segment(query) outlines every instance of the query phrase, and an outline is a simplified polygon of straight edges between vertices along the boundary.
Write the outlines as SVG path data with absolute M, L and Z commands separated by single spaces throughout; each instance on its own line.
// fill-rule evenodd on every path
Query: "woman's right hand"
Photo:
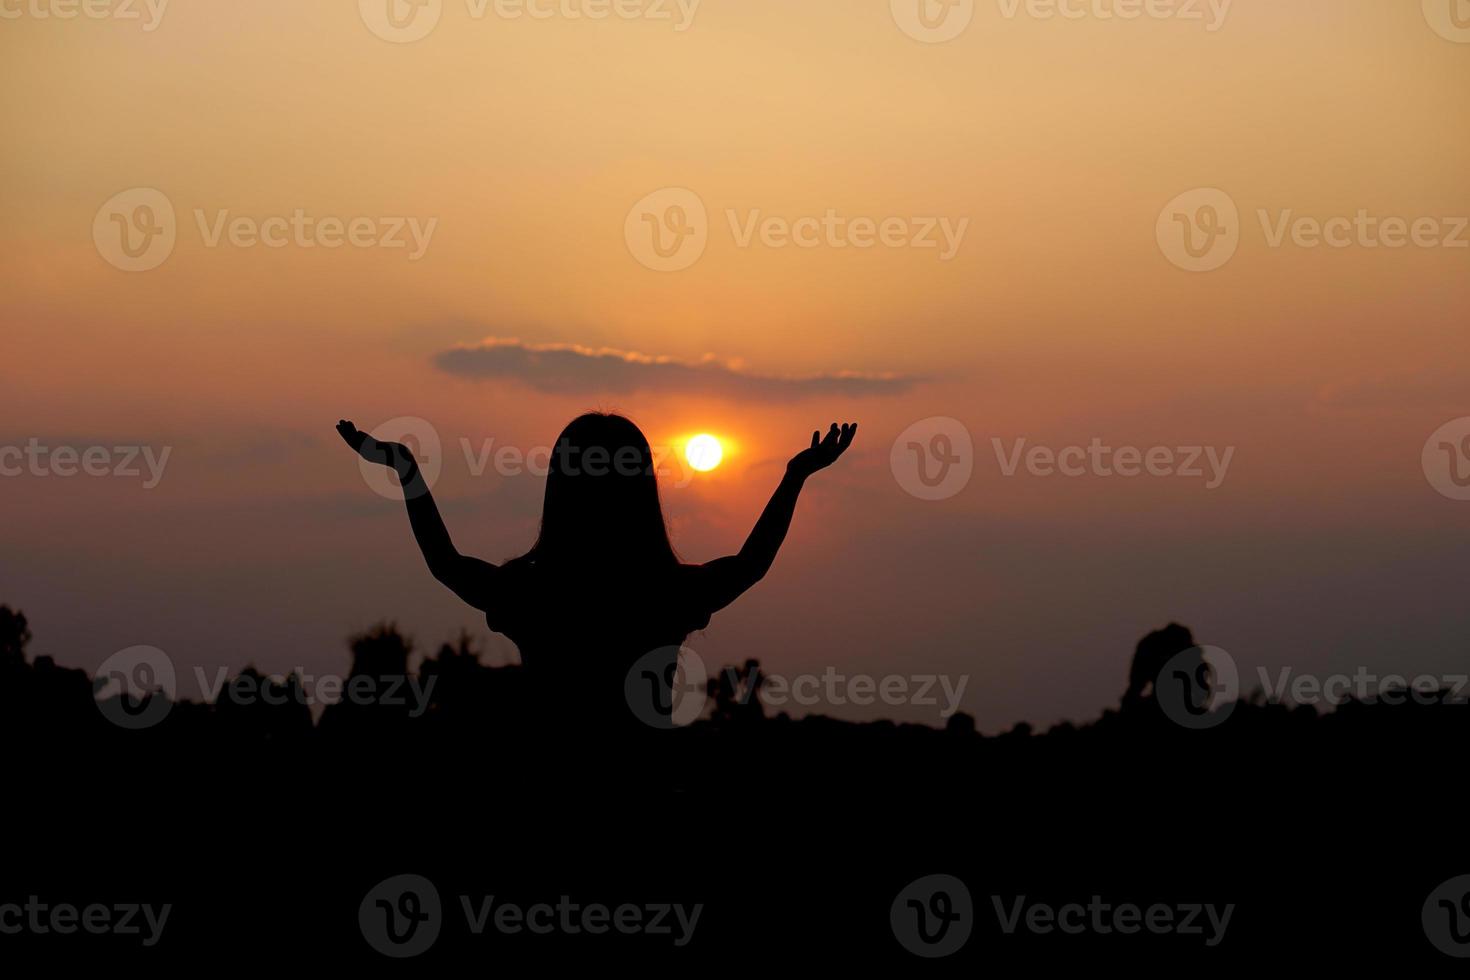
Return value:
M 400 478 L 406 480 L 413 472 L 416 466 L 416 461 L 407 447 L 400 443 L 392 442 L 382 442 L 356 428 L 352 422 L 347 420 L 339 420 L 336 430 L 346 443 L 366 461 L 393 468 Z

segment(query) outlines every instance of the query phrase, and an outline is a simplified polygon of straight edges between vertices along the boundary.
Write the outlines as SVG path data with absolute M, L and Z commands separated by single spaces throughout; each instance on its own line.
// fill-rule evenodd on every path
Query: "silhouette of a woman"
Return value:
M 653 453 L 643 434 L 628 418 L 593 412 L 574 419 L 560 435 L 551 455 L 538 540 L 526 554 L 498 566 L 456 550 L 412 453 L 400 443 L 380 442 L 343 419 L 336 428 L 348 445 L 368 461 L 391 467 L 400 480 L 412 530 L 432 575 L 466 602 L 485 613 L 488 626 L 515 641 L 538 698 L 537 709 L 556 713 L 560 724 L 572 719 L 599 725 L 625 721 L 631 717 L 623 697 L 624 681 L 633 664 L 650 651 L 678 647 L 691 632 L 705 628 L 714 613 L 730 604 L 766 574 L 787 534 L 800 491 L 808 477 L 833 463 L 853 442 L 857 424 L 832 425 L 825 435 L 814 431 L 810 446 L 789 460 L 784 476 L 739 553 L 702 564 L 683 564 L 671 545 L 660 503 Z

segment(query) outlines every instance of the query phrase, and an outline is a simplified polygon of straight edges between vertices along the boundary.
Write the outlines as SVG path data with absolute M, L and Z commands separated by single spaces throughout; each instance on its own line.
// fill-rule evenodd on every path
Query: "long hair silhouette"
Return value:
M 673 567 L 680 562 L 670 541 L 660 499 L 655 462 L 651 448 L 642 432 L 628 418 L 608 413 L 587 413 L 573 420 L 560 434 L 552 451 L 546 481 L 542 519 L 537 541 L 519 560 L 547 567 L 594 567 L 638 571 Z
M 611 732 L 640 722 L 658 727 L 632 700 L 640 687 L 629 678 L 661 677 L 670 692 L 656 708 L 669 717 L 678 651 L 688 636 L 765 576 L 787 534 L 801 488 L 810 476 L 835 462 L 853 441 L 857 425 L 832 423 L 825 435 L 814 431 L 811 443 L 788 462 L 786 472 L 740 552 L 702 564 L 683 564 L 671 545 L 660 501 L 655 463 L 648 441 L 631 421 L 615 414 L 589 413 L 572 420 L 552 449 L 539 537 L 527 553 L 500 566 L 462 554 L 455 548 L 413 454 L 401 444 L 378 441 L 342 419 L 337 431 L 363 458 L 392 468 L 399 478 L 412 530 L 432 575 L 465 601 L 485 613 L 487 625 L 517 643 L 536 703 L 527 706 L 531 719 L 552 723 L 561 731 L 592 726 Z

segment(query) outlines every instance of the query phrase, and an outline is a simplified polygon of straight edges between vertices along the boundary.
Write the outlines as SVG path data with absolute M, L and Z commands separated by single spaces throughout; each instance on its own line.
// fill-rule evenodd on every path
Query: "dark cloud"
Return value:
M 800 377 L 786 377 L 758 374 L 712 358 L 691 362 L 608 348 L 593 348 L 567 344 L 539 344 L 492 337 L 475 345 L 456 347 L 437 354 L 435 366 L 451 374 L 474 378 L 515 379 L 542 391 L 561 394 L 595 392 L 665 391 L 715 394 L 745 399 L 788 400 L 822 395 L 867 396 L 899 394 L 923 379 L 910 376 L 839 373 Z

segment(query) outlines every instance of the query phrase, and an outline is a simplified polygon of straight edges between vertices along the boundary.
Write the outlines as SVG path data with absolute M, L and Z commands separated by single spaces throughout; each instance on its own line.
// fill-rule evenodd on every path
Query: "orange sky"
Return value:
M 401 515 L 367 488 L 329 427 L 344 415 L 368 428 L 397 415 L 428 419 L 447 445 L 439 495 L 462 548 L 501 559 L 529 545 L 541 489 L 534 477 L 469 473 L 460 443 L 538 447 L 586 407 L 626 410 L 657 444 L 705 429 L 733 440 L 725 466 L 666 494 L 683 555 L 699 562 L 737 548 L 789 455 L 831 418 L 863 423 L 853 454 L 811 486 L 772 578 L 690 643 L 717 663 L 756 655 L 776 670 L 970 674 L 965 706 L 986 729 L 1094 715 L 1120 693 L 1133 641 L 1173 617 L 1254 667 L 1326 671 L 1407 661 L 1434 672 L 1464 664 L 1463 536 L 1470 505 L 1434 493 L 1419 463 L 1429 433 L 1470 411 L 1470 247 L 1272 247 L 1269 225 L 1290 217 L 1434 218 L 1446 238 L 1470 208 L 1469 45 L 1436 33 L 1417 0 L 1234 0 L 1218 30 L 1182 18 L 1105 19 L 1111 0 L 1073 0 L 1078 19 L 1037 17 L 1000 0 L 976 0 L 970 26 L 942 45 L 906 37 L 886 0 L 702 0 L 684 31 L 668 20 L 475 17 L 465 0 L 446 0 L 434 31 L 410 44 L 375 37 L 352 2 L 192 0 L 167 4 L 154 30 L 135 20 L 38 18 L 33 0 L 0 0 L 2 124 L 0 444 L 172 446 L 158 487 L 123 478 L 5 477 L 0 598 L 30 614 L 39 650 L 87 667 L 133 643 L 159 645 L 182 663 L 341 668 L 343 635 L 379 617 L 396 617 L 428 647 L 474 619 L 424 574 Z M 1097 437 L 1113 445 L 1235 447 L 1227 478 L 1213 491 L 1190 479 L 1002 476 L 991 439 L 1065 448 Z M 967 222 L 957 249 L 741 246 L 737 230 L 756 215 L 790 220 L 829 213 L 851 219 Z M 433 230 L 425 249 L 209 246 L 220 213 L 257 223 L 300 211 L 314 221 L 409 218 Z M 617 384 L 585 357 L 570 378 L 447 371 L 440 355 L 490 336 L 533 358 L 546 344 L 613 349 L 688 366 L 674 382 L 643 373 Z M 890 472 L 890 446 L 909 424 L 935 415 L 961 420 L 975 442 L 974 479 L 953 498 L 922 502 Z M 1217 271 L 1193 274 L 1171 264 L 1155 235 L 1164 204 L 1194 188 L 1220 188 L 1240 211 L 1238 251 Z M 128 273 L 111 265 L 92 235 L 103 202 L 133 188 L 157 188 L 175 211 L 176 247 L 156 269 Z M 640 264 L 624 233 L 634 203 L 667 187 L 692 190 L 706 210 L 704 254 L 685 269 L 659 273 Z M 881 379 L 870 391 L 812 382 L 845 371 Z

